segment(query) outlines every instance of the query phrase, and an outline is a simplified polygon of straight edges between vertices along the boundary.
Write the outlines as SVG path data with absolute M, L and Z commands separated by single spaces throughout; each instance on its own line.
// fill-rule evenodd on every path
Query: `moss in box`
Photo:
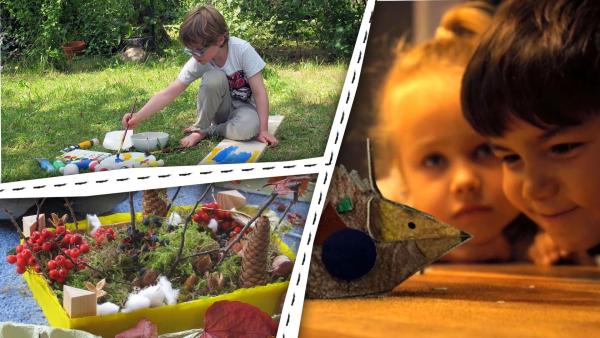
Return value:
M 183 228 L 180 228 L 175 231 L 159 235 L 159 240 L 167 240 L 169 244 L 165 246 L 159 246 L 154 250 L 144 255 L 143 262 L 150 268 L 157 270 L 163 274 L 167 274 L 170 270 L 175 261 L 179 249 L 179 245 Z M 185 235 L 185 240 L 183 248 L 182 257 L 186 257 L 200 252 L 219 248 L 219 244 L 205 232 L 199 232 L 193 228 L 188 228 Z M 179 263 L 174 275 L 185 276 L 189 276 L 193 271 L 193 269 L 189 259 Z
M 230 256 L 226 257 L 220 265 L 218 266 L 217 271 L 223 274 L 225 281 L 224 289 L 223 287 L 224 292 L 230 292 L 237 289 L 241 287 L 241 282 L 240 284 L 239 278 L 241 271 L 241 258 L 239 255 L 230 253 Z

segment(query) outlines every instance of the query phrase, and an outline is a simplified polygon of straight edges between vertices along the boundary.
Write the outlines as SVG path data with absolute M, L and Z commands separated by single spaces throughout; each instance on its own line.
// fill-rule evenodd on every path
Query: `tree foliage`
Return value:
M 118 0 L 88 1 L 84 0 L 0 0 L 1 19 L 4 24 L 2 28 L 3 47 L 1 52 L 10 57 L 18 57 L 38 62 L 44 65 L 58 63 L 63 59 L 61 45 L 69 41 L 81 39 L 85 40 L 87 44 L 86 52 L 92 54 L 109 54 L 120 42 L 123 35 L 126 31 L 133 12 L 133 8 L 130 2 Z
M 186 12 L 200 4 L 211 4 L 221 11 L 228 23 L 232 35 L 248 40 L 262 52 L 271 53 L 271 56 L 291 51 L 301 55 L 312 50 L 318 50 L 330 59 L 346 58 L 351 54 L 366 0 L 221 0 L 217 1 L 173 0 L 105 0 L 100 1 L 80 0 L 0 0 L 2 52 L 3 57 L 24 59 L 45 65 L 58 63 L 65 60 L 60 46 L 68 41 L 83 39 L 88 44 L 84 53 L 98 55 L 109 55 L 121 48 L 123 39 L 135 36 L 153 36 L 159 47 L 168 41 L 163 25 L 180 25 Z
M 307 49 L 321 49 L 328 57 L 337 59 L 349 57 L 352 51 L 365 5 L 365 1 L 359 0 L 229 0 L 225 1 L 212 1 L 213 5 L 221 11 L 225 17 L 232 35 L 238 36 L 249 40 L 260 49 L 295 49 L 301 53 Z

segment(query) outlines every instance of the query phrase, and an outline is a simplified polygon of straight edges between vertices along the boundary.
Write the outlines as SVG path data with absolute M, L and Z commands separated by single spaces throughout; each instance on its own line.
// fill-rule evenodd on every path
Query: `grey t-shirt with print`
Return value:
M 192 57 L 186 62 L 176 79 L 188 85 L 197 79 L 202 77 L 205 72 L 215 69 L 224 71 L 227 77 L 229 84 L 230 92 L 233 99 L 254 103 L 251 90 L 249 85 L 248 78 L 252 77 L 262 70 L 265 66 L 265 62 L 250 44 L 246 41 L 236 37 L 230 37 L 228 43 L 228 52 L 227 59 L 222 68 L 218 66 L 212 61 L 204 65 L 198 62 Z

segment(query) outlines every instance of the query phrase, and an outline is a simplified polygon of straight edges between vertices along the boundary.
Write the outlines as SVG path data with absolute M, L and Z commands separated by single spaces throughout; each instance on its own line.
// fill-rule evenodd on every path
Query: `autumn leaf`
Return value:
M 256 307 L 252 305 L 237 301 L 218 301 L 211 305 L 205 313 L 204 322 L 205 324 L 204 331 L 199 338 L 259 338 L 272 337 L 276 336 L 278 324 L 267 314 Z
M 52 212 L 50 223 L 56 228 L 59 226 L 64 226 L 68 217 L 65 213 L 60 219 L 57 214 L 53 213 Z
M 108 293 L 102 289 L 106 286 L 106 281 L 107 280 L 103 279 L 100 281 L 95 285 L 88 281 L 87 280 L 84 284 L 89 291 L 96 293 L 97 300 L 107 294 Z
M 158 338 L 157 327 L 153 323 L 148 320 L 143 318 L 133 327 L 127 330 L 116 335 L 115 338 Z
M 277 177 L 270 178 L 264 186 L 273 186 L 275 192 L 280 195 L 284 195 L 290 193 L 296 193 L 300 196 L 304 195 L 311 177 L 305 175 L 303 176 Z

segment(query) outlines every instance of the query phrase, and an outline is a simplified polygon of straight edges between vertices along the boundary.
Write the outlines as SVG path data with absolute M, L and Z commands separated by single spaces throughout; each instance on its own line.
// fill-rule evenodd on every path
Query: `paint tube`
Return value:
M 46 172 L 51 173 L 55 171 L 55 169 L 48 159 L 44 158 L 36 158 L 36 160 L 38 163 L 41 169 L 45 170 Z
M 99 144 L 99 139 L 95 138 L 90 140 L 85 140 L 81 142 L 76 145 L 72 145 L 61 150 L 62 153 L 67 153 L 73 150 L 78 149 L 86 149 L 90 148 L 95 145 Z
M 65 166 L 65 163 L 60 160 L 56 159 L 57 160 L 53 161 L 52 165 L 56 170 L 60 170 L 60 168 Z

